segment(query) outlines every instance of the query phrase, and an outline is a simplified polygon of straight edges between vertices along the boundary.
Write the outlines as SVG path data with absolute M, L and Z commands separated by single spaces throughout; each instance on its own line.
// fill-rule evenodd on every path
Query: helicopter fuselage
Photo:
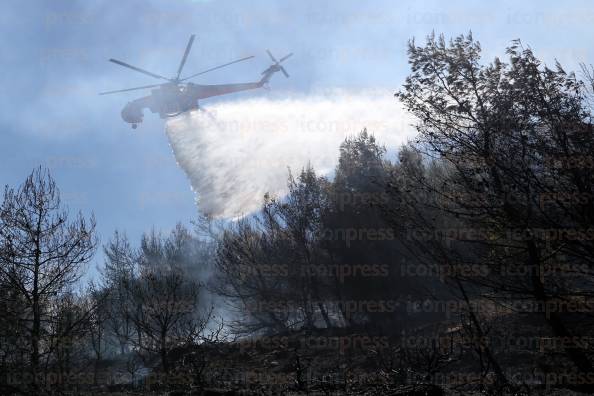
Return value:
M 133 125 L 133 127 L 142 122 L 143 118 L 143 111 L 148 108 L 153 113 L 158 113 L 162 119 L 172 117 L 188 111 L 194 110 L 199 108 L 199 100 L 211 97 L 237 92 L 259 88 L 267 84 L 270 78 L 276 71 L 271 70 L 265 74 L 263 78 L 258 82 L 234 84 L 210 85 L 202 85 L 190 83 L 182 84 L 172 83 L 164 84 L 152 90 L 150 95 L 136 99 L 128 103 L 123 109 L 121 114 L 124 121 Z

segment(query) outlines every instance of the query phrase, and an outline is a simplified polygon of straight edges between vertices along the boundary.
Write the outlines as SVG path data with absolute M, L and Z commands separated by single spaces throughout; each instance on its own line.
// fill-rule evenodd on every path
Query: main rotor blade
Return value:
M 140 68 L 133 66 L 121 61 L 114 59 L 109 59 L 109 61 L 117 64 L 131 69 L 136 71 L 150 76 L 156 78 L 160 79 L 169 80 L 169 79 L 163 76 L 156 74 L 150 72 Z
M 289 75 L 286 71 L 285 68 L 281 66 L 281 68 L 280 69 L 287 79 L 288 77 L 289 79 Z
M 274 63 L 278 63 L 278 62 L 269 50 L 267 49 L 266 51 Z
M 187 58 L 192 46 L 195 36 L 196 35 L 192 34 L 186 47 L 185 52 L 182 59 L 178 69 L 177 75 L 177 79 L 179 79 L 181 73 L 186 62 Z
M 287 55 L 280 59 L 279 62 L 280 63 L 287 59 L 293 55 L 293 53 L 291 53 Z
M 156 87 L 161 85 L 163 84 L 155 84 L 151 85 L 133 88 L 118 90 L 110 91 L 99 93 L 99 95 L 103 95 L 117 93 L 131 91 L 145 89 Z
M 242 58 L 222 65 L 212 68 L 206 70 L 181 79 L 180 81 L 184 81 L 195 77 L 206 73 L 211 71 L 216 70 L 229 65 L 243 61 L 253 58 L 255 57 L 253 56 L 247 56 L 249 57 Z

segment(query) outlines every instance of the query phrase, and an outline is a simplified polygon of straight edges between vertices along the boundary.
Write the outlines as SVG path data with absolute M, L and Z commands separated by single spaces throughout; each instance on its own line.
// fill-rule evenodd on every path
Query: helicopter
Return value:
M 167 81 L 162 83 L 98 93 L 101 95 L 105 95 L 147 89 L 151 89 L 151 94 L 134 100 L 126 104 L 121 112 L 122 119 L 136 129 L 143 120 L 144 114 L 144 109 L 148 108 L 153 113 L 159 113 L 161 119 L 172 117 L 188 111 L 199 109 L 199 100 L 211 97 L 224 95 L 236 92 L 255 89 L 268 86 L 270 77 L 280 71 L 289 79 L 289 74 L 281 63 L 293 55 L 293 52 L 277 60 L 270 51 L 266 50 L 273 64 L 261 73 L 263 77 L 258 81 L 246 83 L 207 85 L 196 84 L 186 81 L 201 75 L 227 66 L 254 58 L 254 56 L 249 56 L 226 63 L 182 78 L 181 75 L 196 36 L 192 34 L 189 39 L 175 77 L 169 78 L 163 76 L 112 58 L 108 61 L 157 79 Z

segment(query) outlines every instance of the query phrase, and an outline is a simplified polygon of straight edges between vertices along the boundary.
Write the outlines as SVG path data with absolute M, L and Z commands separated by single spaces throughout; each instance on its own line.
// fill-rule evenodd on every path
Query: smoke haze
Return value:
M 378 142 L 392 148 L 404 143 L 412 133 L 411 120 L 401 108 L 391 92 L 384 90 L 350 92 L 336 91 L 310 95 L 295 96 L 282 99 L 258 98 L 236 101 L 221 102 L 209 106 L 204 110 L 195 111 L 170 119 L 166 126 L 167 135 L 178 163 L 188 176 L 200 210 L 206 214 L 218 218 L 234 218 L 251 213 L 259 208 L 266 192 L 280 196 L 286 193 L 289 168 L 294 175 L 310 163 L 319 175 L 332 175 L 338 160 L 340 143 L 347 137 L 355 135 L 365 128 L 377 138 Z

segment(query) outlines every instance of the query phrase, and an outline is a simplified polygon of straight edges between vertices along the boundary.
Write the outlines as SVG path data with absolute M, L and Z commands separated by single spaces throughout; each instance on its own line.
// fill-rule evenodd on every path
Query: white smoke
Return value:
M 378 90 L 359 92 L 334 91 L 321 94 L 296 96 L 283 99 L 256 98 L 247 100 L 223 102 L 209 106 L 206 111 L 195 111 L 173 118 L 167 122 L 166 129 L 176 160 L 186 173 L 197 196 L 198 207 L 203 213 L 220 218 L 235 218 L 257 210 L 262 203 L 265 192 L 281 197 L 286 192 L 289 167 L 295 175 L 309 162 L 320 176 L 332 173 L 338 161 L 340 143 L 348 136 L 354 136 L 365 128 L 377 138 L 378 142 L 392 148 L 404 143 L 411 134 L 410 120 L 390 91 Z

